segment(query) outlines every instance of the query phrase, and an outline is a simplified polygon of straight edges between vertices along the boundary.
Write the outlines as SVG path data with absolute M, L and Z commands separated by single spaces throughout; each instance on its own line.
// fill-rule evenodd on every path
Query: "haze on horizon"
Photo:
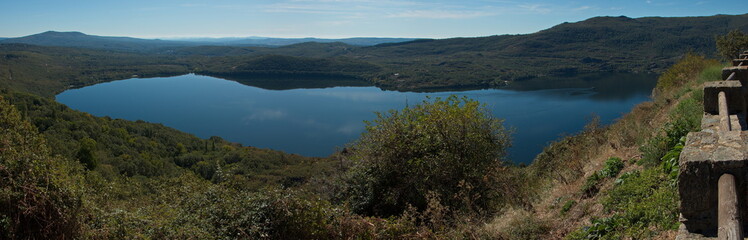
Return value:
M 197 0 L 193 1 L 159 0 L 102 1 L 86 0 L 57 1 L 46 0 L 26 0 L 22 1 L 3 1 L 0 6 L 0 37 L 19 37 L 47 31 L 78 31 L 94 35 L 151 38 L 209 37 L 317 37 L 321 38 L 382 37 L 443 38 L 532 33 L 565 22 L 574 22 L 597 16 L 622 16 L 635 17 L 658 16 L 667 17 L 690 16 L 707 16 L 719 14 L 745 14 L 745 8 L 735 7 L 745 3 L 741 1 L 685 0 L 681 1 L 667 0 L 602 1 L 590 0 L 565 1 L 539 0 L 518 1 L 510 0 L 466 0 L 462 1 L 426 0 L 282 0 L 278 1 L 262 0 L 251 1 L 231 0 Z

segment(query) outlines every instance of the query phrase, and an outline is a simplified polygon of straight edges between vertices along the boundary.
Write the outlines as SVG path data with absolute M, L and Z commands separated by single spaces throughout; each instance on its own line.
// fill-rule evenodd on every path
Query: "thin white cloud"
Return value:
M 543 14 L 546 14 L 551 12 L 551 9 L 541 4 L 522 4 L 517 6 L 520 8 L 526 11 Z
M 575 8 L 571 10 L 578 11 L 582 11 L 592 9 L 592 7 L 588 6 L 583 6 L 576 8 Z
M 207 7 L 210 5 L 199 3 L 185 3 L 178 6 L 186 8 L 201 7 Z
M 460 11 L 438 10 L 410 10 L 401 12 L 387 15 L 387 17 L 394 18 L 415 18 L 438 19 L 460 19 L 481 17 L 494 15 L 495 14 L 490 12 L 476 11 Z

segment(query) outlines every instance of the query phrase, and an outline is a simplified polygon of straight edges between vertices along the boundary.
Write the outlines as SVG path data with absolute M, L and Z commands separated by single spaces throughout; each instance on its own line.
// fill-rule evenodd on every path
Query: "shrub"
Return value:
M 81 199 L 79 176 L 80 166 L 74 163 L 49 156 L 49 151 L 43 139 L 32 125 L 26 121 L 22 120 L 18 111 L 0 97 L 0 239 L 47 239 L 76 238 L 80 229 L 79 216 L 83 210 Z
M 603 178 L 597 173 L 599 172 L 594 172 L 593 174 L 588 177 L 587 178 L 585 182 L 582 186 L 581 191 L 586 197 L 590 197 L 595 195 L 599 190 L 598 185 L 601 181 Z
M 569 200 L 565 202 L 565 203 L 562 207 L 560 212 L 563 214 L 569 211 L 575 204 L 576 206 L 576 201 L 572 200 Z
M 607 159 L 605 163 L 604 168 L 600 171 L 600 175 L 603 177 L 610 178 L 617 176 L 620 171 L 624 168 L 624 164 L 622 160 L 620 158 L 614 157 L 610 157 L 612 158 Z
M 388 216 L 402 213 L 406 206 L 414 206 L 419 211 L 425 210 L 427 205 L 426 195 L 432 191 L 440 197 L 441 204 L 450 209 L 459 211 L 466 210 L 489 209 L 494 206 L 490 201 L 500 197 L 495 187 L 502 171 L 502 159 L 509 144 L 509 133 L 503 126 L 501 120 L 493 118 L 484 106 L 473 100 L 451 96 L 446 99 L 437 98 L 399 111 L 392 110 L 386 114 L 378 113 L 374 122 L 367 122 L 367 130 L 358 141 L 351 146 L 351 158 L 354 164 L 347 174 L 346 179 L 348 186 L 345 197 L 351 205 L 355 212 L 381 216 Z
M 718 64 L 718 62 L 714 60 L 708 60 L 701 56 L 689 53 L 684 56 L 685 57 L 666 70 L 658 79 L 655 89 L 657 95 L 671 91 L 683 85 L 687 81 L 701 72 L 704 68 Z

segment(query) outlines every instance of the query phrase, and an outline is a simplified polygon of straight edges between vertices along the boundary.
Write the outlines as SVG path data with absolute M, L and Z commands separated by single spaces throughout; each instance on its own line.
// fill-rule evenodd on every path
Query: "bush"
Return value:
M 594 196 L 599 190 L 598 185 L 601 181 L 603 179 L 599 174 L 598 172 L 594 172 L 593 174 L 588 177 L 587 178 L 585 182 L 581 188 L 581 192 L 585 195 L 583 196 L 589 197 Z
M 345 197 L 355 212 L 381 216 L 389 216 L 402 213 L 408 205 L 413 206 L 419 211 L 425 210 L 427 205 L 426 195 L 432 191 L 440 197 L 442 205 L 452 210 L 489 210 L 494 207 L 490 200 L 501 198 L 495 187 L 502 171 L 502 159 L 509 144 L 509 133 L 503 126 L 501 120 L 493 118 L 484 106 L 473 100 L 451 96 L 446 99 L 437 98 L 433 101 L 427 100 L 420 104 L 398 111 L 392 110 L 386 114 L 378 113 L 374 122 L 367 122 L 367 130 L 359 140 L 350 147 L 353 164 L 345 179 L 348 185 Z
M 76 238 L 80 229 L 80 221 L 79 216 L 83 210 L 81 199 L 81 189 L 79 184 L 80 166 L 75 163 L 52 157 L 43 139 L 32 125 L 26 121 L 22 120 L 18 111 L 0 97 L 0 239 L 55 239 Z
M 562 207 L 560 212 L 563 214 L 569 211 L 577 202 L 573 200 L 569 200 L 565 202 L 565 203 Z
M 701 56 L 689 53 L 684 56 L 685 57 L 666 70 L 658 79 L 655 89 L 656 96 L 657 95 L 668 92 L 681 86 L 687 81 L 701 72 L 707 67 L 718 64 L 718 62 L 714 60 L 708 60 Z
M 607 159 L 605 163 L 604 168 L 600 171 L 600 175 L 603 177 L 610 178 L 617 176 L 620 171 L 624 168 L 624 164 L 622 160 L 620 158 L 614 157 L 610 157 L 612 158 Z

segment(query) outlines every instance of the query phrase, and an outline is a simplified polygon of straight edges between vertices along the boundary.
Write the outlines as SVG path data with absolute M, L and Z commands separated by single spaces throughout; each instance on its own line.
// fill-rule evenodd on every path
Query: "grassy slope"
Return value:
M 720 80 L 721 65 L 715 62 L 690 59 L 691 63 L 676 65 L 682 70 L 694 72 L 674 75 L 667 73 L 660 77 L 657 94 L 651 102 L 642 103 L 611 126 L 601 128 L 592 124 L 580 134 L 562 139 L 548 146 L 532 165 L 520 170 L 521 175 L 528 176 L 524 187 L 534 190 L 527 195 L 536 197 L 524 198 L 525 204 L 517 204 L 480 229 L 490 236 L 517 239 L 541 238 L 546 239 L 583 239 L 594 236 L 604 239 L 618 239 L 626 237 L 673 239 L 677 227 L 678 201 L 676 182 L 677 176 L 677 151 L 667 152 L 689 131 L 698 131 L 701 115 L 703 94 L 700 87 L 704 81 Z M 609 168 L 605 162 L 612 157 L 620 158 L 624 164 L 621 173 L 606 177 L 599 177 Z M 673 78 L 686 80 L 672 82 Z

